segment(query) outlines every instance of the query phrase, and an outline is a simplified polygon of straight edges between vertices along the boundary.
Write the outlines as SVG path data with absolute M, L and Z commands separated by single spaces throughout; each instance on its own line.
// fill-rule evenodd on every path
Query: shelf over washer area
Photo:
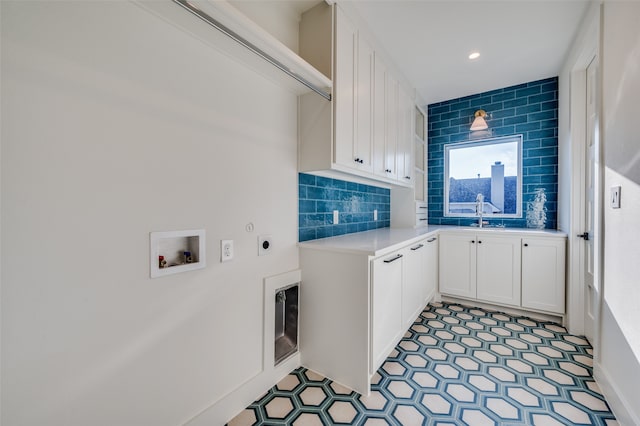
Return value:
M 332 84 L 331 80 L 270 34 L 226 1 L 192 0 L 176 0 L 168 2 L 142 1 L 136 0 L 136 4 L 159 17 L 254 70 L 299 95 L 313 91 L 329 100 L 331 99 Z M 215 23 L 219 24 L 223 29 L 214 29 Z

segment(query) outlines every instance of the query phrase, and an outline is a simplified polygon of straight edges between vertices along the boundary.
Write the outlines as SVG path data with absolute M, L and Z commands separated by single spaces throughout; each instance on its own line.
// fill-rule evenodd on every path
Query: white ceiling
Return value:
M 344 0 L 349 2 L 368 25 L 388 55 L 416 88 L 419 95 L 426 104 L 447 100 L 558 75 L 566 54 L 589 4 L 589 0 L 411 0 Z M 479 59 L 470 62 L 468 56 L 473 50 L 482 53 Z

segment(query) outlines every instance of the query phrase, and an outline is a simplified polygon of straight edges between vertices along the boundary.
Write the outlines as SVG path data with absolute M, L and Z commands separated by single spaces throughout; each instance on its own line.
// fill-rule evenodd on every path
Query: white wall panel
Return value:
M 262 367 L 263 277 L 297 268 L 296 96 L 129 2 L 2 2 L 2 424 L 45 425 L 182 424 L 248 380 L 260 381 Z M 200 229 L 207 229 L 207 269 L 154 279 L 149 279 L 149 231 Z M 257 234 L 273 234 L 275 248 L 271 256 L 257 257 Z M 235 260 L 219 264 L 219 239 L 235 239 Z M 250 221 L 256 226 L 252 234 L 244 230 Z

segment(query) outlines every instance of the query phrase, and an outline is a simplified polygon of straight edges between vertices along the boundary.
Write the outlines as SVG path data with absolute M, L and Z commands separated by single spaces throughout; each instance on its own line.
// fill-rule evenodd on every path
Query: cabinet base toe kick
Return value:
M 522 308 L 515 306 L 508 306 L 500 304 L 495 304 L 472 299 L 462 298 L 446 295 L 440 295 L 437 299 L 442 302 L 449 303 L 453 303 L 472 308 L 480 308 L 492 311 L 505 313 L 510 315 L 526 317 L 541 321 L 547 321 L 561 324 L 565 327 L 566 316 L 558 314 Z

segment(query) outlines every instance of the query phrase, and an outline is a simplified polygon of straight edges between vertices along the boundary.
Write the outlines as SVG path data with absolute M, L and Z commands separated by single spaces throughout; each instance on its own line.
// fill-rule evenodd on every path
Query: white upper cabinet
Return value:
M 356 115 L 355 119 L 356 127 L 356 136 L 354 140 L 354 152 L 353 156 L 357 167 L 369 173 L 373 173 L 373 130 L 374 98 L 373 94 L 374 74 L 374 50 L 365 38 L 359 35 L 358 40 L 358 47 L 357 76 L 355 96 L 356 96 Z
M 374 108 L 373 131 L 373 170 L 376 175 L 385 178 L 391 177 L 388 170 L 395 167 L 395 154 L 390 157 L 394 160 L 388 165 L 386 128 L 387 126 L 386 90 L 387 84 L 387 75 L 388 73 L 386 65 L 380 56 L 375 54 L 374 63 Z
M 372 146 L 373 92 L 372 94 L 374 53 L 369 43 L 363 38 L 359 36 L 357 29 L 347 17 L 338 9 L 336 13 L 336 37 L 335 58 L 336 66 L 334 76 L 335 87 L 334 96 L 335 156 L 334 160 L 336 164 L 368 172 L 372 172 Z
M 413 178 L 413 145 L 413 111 L 414 107 L 413 102 L 409 94 L 401 87 L 399 87 L 398 98 L 398 144 L 397 155 L 398 179 L 410 183 Z
M 300 54 L 320 70 L 331 69 L 333 84 L 333 100 L 329 102 L 312 93 L 299 96 L 299 172 L 329 172 L 345 173 L 406 187 L 413 187 L 413 141 L 411 96 L 404 90 L 399 78 L 390 71 L 391 67 L 383 61 L 379 52 L 366 35 L 338 6 L 329 6 L 323 3 L 304 13 L 300 25 Z M 328 47 L 322 37 L 314 38 L 309 34 L 320 31 L 333 31 L 333 44 Z M 331 61 L 331 66 L 327 67 L 326 60 Z M 327 50 L 332 52 L 327 58 Z M 331 22 L 327 17 L 332 16 Z
M 336 163 L 350 167 L 354 165 L 354 150 L 356 131 L 356 116 L 357 80 L 358 38 L 357 29 L 341 13 L 337 13 L 336 24 L 336 36 L 335 61 L 341 65 L 335 71 L 334 76 L 335 90 L 333 96 L 335 115 L 335 141 L 350 142 L 336 144 L 334 152 Z
M 414 109 L 415 116 L 414 121 L 414 160 L 415 170 L 414 168 L 415 200 L 418 202 L 427 202 L 427 187 L 426 182 L 427 158 L 428 154 L 427 150 L 426 131 L 426 115 L 417 105 Z

